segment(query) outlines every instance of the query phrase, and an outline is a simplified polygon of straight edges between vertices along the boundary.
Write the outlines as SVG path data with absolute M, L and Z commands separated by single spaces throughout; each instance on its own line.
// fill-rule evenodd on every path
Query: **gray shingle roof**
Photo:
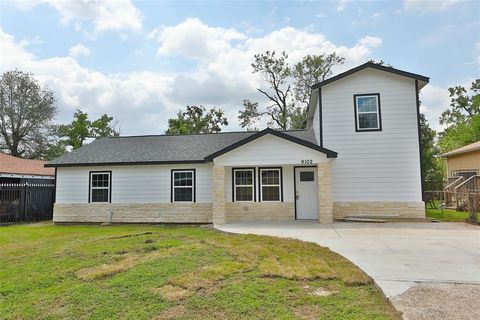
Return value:
M 65 166 L 105 164 L 138 163 L 151 163 L 204 162 L 206 157 L 254 135 L 259 132 L 225 132 L 214 134 L 178 135 L 127 136 L 123 137 L 100 138 L 91 143 L 51 161 L 47 162 L 46 166 Z M 301 130 L 297 131 L 283 131 L 282 133 L 297 140 L 300 139 L 310 145 L 317 144 L 313 130 Z

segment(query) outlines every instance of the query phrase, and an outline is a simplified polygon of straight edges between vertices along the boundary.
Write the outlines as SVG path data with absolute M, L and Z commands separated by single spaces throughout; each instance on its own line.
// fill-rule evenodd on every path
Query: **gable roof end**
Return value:
M 408 72 L 390 67 L 385 66 L 370 62 L 368 62 L 361 65 L 351 69 L 332 77 L 325 80 L 312 86 L 312 89 L 316 89 L 338 80 L 367 68 L 372 68 L 378 70 L 387 72 L 414 79 L 424 83 L 421 87 L 422 87 L 429 82 L 429 77 L 413 73 Z
M 331 150 L 321 147 L 318 145 L 310 142 L 284 133 L 279 131 L 274 130 L 270 128 L 265 129 L 222 149 L 205 157 L 205 161 L 211 161 L 215 158 L 219 156 L 235 149 L 252 141 L 269 134 L 279 137 L 284 139 L 301 145 L 314 150 L 319 151 L 327 155 L 327 158 L 337 158 L 337 153 Z

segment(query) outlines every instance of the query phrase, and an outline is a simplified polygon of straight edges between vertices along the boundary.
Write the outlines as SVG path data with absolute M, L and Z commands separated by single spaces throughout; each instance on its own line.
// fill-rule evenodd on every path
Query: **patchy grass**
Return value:
M 399 316 L 363 272 L 347 260 L 325 248 L 295 240 L 249 235 L 232 235 L 201 227 L 155 226 L 55 226 L 48 224 L 27 225 L 0 228 L 0 312 L 2 319 L 186 319 L 394 319 Z

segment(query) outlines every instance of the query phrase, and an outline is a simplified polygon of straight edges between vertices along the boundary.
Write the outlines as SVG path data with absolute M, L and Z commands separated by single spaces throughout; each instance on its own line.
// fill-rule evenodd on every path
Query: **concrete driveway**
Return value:
M 214 226 L 219 230 L 235 233 L 245 233 L 287 237 L 313 242 L 329 248 L 350 260 L 370 275 L 399 310 L 410 315 L 409 319 L 422 319 L 423 317 L 410 312 L 412 300 L 418 299 L 418 294 L 412 298 L 408 298 L 410 288 L 417 290 L 427 285 L 431 296 L 438 300 L 429 309 L 442 308 L 442 297 L 435 297 L 435 285 L 442 286 L 443 297 L 447 298 L 444 286 L 452 286 L 451 293 L 465 290 L 455 287 L 461 285 L 468 286 L 469 294 L 475 293 L 477 306 L 480 293 L 480 227 L 459 223 L 337 223 L 329 225 L 321 225 L 313 221 L 293 221 L 291 222 L 271 222 L 237 223 Z M 446 310 L 437 315 L 437 319 L 450 317 L 450 311 Z M 474 310 L 466 308 L 469 313 L 475 317 L 480 313 L 480 309 Z M 421 302 L 417 301 L 412 307 L 417 310 Z M 463 318 L 455 311 L 456 318 Z M 433 310 L 423 310 L 427 314 Z

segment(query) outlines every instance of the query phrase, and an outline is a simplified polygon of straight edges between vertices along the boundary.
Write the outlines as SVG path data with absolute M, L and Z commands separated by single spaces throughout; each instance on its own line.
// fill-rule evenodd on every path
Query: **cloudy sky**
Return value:
M 422 108 L 434 128 L 438 128 L 438 116 L 449 103 L 447 88 L 452 85 L 467 84 L 480 74 L 480 1 L 362 1 L 246 2 L 128 1 L 63 1 L 53 0 L 31 1 L 4 1 L 0 1 L 0 72 L 16 68 L 33 73 L 38 80 L 55 91 L 60 111 L 54 122 L 61 123 L 70 122 L 75 109 L 81 108 L 94 117 L 107 112 L 119 121 L 122 135 L 161 134 L 166 129 L 167 121 L 178 109 L 190 104 L 220 107 L 226 111 L 231 124 L 224 130 L 238 130 L 237 115 L 243 99 L 261 100 L 255 89 L 262 83 L 251 72 L 250 64 L 254 54 L 268 50 L 287 51 L 292 64 L 305 55 L 336 52 L 347 59 L 345 65 L 335 69 L 335 74 L 372 59 L 381 59 L 400 69 L 429 76 L 432 82 L 422 91 Z

